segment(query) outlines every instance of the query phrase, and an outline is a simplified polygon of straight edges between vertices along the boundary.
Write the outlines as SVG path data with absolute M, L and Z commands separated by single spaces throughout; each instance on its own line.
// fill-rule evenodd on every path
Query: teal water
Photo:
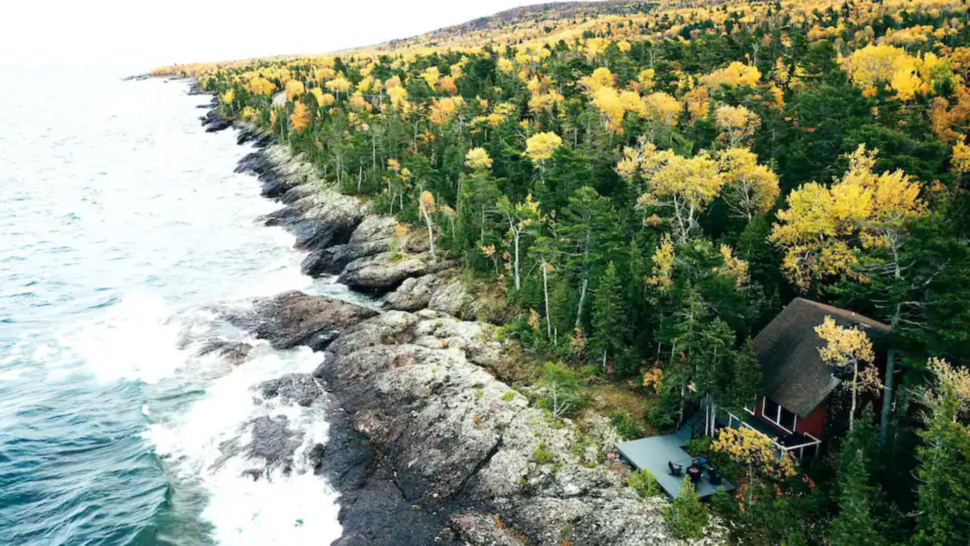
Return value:
M 326 425 L 319 408 L 301 409 L 262 403 L 252 386 L 288 372 L 312 370 L 321 359 L 307 350 L 277 352 L 226 325 L 213 308 L 246 306 L 255 297 L 293 289 L 344 294 L 340 287 L 299 276 L 300 254 L 291 249 L 291 238 L 279 230 L 254 224 L 252 219 L 276 207 L 260 197 L 255 179 L 232 173 L 237 160 L 250 150 L 236 145 L 232 131 L 207 135 L 196 120 L 209 98 L 188 96 L 185 82 L 121 82 L 115 73 L 0 72 L 0 81 L 25 83 L 0 90 L 0 545 L 35 546 L 78 545 L 261 545 L 329 542 L 340 536 L 335 493 L 320 479 L 305 471 L 257 482 L 239 475 L 252 462 L 222 448 L 229 442 L 246 442 L 248 419 L 267 413 L 287 415 L 313 441 L 326 442 Z M 213 339 L 243 340 L 256 345 L 249 357 L 238 367 L 213 356 L 197 357 L 199 343 Z

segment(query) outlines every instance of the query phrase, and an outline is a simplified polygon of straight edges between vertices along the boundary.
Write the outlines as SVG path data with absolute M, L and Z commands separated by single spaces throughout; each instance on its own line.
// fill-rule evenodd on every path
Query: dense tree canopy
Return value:
M 945 473 L 940 466 L 967 462 L 966 418 L 955 385 L 970 362 L 969 149 L 965 140 L 970 121 L 970 33 L 967 4 L 960 0 L 802 1 L 783 2 L 563 5 L 483 22 L 337 56 L 308 56 L 168 67 L 155 73 L 197 76 L 203 88 L 218 94 L 222 115 L 265 128 L 308 158 L 341 190 L 426 231 L 435 255 L 458 257 L 469 276 L 505 295 L 505 330 L 542 357 L 633 385 L 656 399 L 650 414 L 656 426 L 676 424 L 684 415 L 683 393 L 689 387 L 723 407 L 741 407 L 752 400 L 759 373 L 749 340 L 796 294 L 839 305 L 890 323 L 894 362 L 906 367 L 905 403 L 879 417 L 897 431 L 877 447 L 863 449 L 856 426 L 837 460 L 823 459 L 801 479 L 766 458 L 765 447 L 741 433 L 722 439 L 718 449 L 738 460 L 746 485 L 772 488 L 743 491 L 741 510 L 728 509 L 732 530 L 750 544 L 954 544 L 967 542 L 966 471 Z M 819 325 L 833 366 L 848 366 L 859 376 L 872 360 L 871 347 L 832 325 Z M 919 402 L 925 380 L 938 387 L 930 402 Z M 929 358 L 946 358 L 951 364 L 926 367 Z M 919 504 L 918 518 L 896 517 Z M 884 467 L 870 464 L 888 453 Z

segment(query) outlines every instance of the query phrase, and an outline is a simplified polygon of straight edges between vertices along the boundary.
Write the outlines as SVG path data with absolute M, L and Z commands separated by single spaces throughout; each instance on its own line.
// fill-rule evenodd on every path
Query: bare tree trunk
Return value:
M 853 378 L 851 387 L 852 391 L 851 393 L 852 399 L 851 408 L 849 418 L 849 431 L 853 430 L 855 416 L 857 405 L 857 394 L 858 372 L 858 363 L 853 364 Z
M 548 269 L 547 265 L 544 261 L 541 265 L 543 276 L 543 285 L 545 302 L 545 306 L 547 326 L 547 334 L 550 339 L 553 339 L 552 332 L 550 310 L 547 276 Z
M 584 278 L 582 282 L 581 291 L 581 295 L 578 307 L 577 314 L 575 322 L 575 327 L 579 328 L 581 324 L 582 313 L 586 296 L 588 284 L 588 279 Z

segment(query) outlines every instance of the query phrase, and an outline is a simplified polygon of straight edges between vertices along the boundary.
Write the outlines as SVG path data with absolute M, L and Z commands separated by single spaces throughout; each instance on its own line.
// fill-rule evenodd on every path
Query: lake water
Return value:
M 233 131 L 207 135 L 197 120 L 209 96 L 187 96 L 188 83 L 161 81 L 121 82 L 115 73 L 0 72 L 0 81 L 21 83 L 0 88 L 0 544 L 23 546 L 90 545 L 259 545 L 327 544 L 340 536 L 337 494 L 307 468 L 257 481 L 240 475 L 252 463 L 239 454 L 223 461 L 220 444 L 247 441 L 247 423 L 256 416 L 283 414 L 305 433 L 305 446 L 326 441 L 327 429 L 321 407 L 299 408 L 259 402 L 251 389 L 262 381 L 295 371 L 311 371 L 321 360 L 307 349 L 278 352 L 261 342 L 238 367 L 215 356 L 195 356 L 203 339 L 247 339 L 215 316 L 213 307 L 246 306 L 252 298 L 295 289 L 349 296 L 341 287 L 299 275 L 300 253 L 291 249 L 292 238 L 282 231 L 253 223 L 254 218 L 279 206 L 259 197 L 255 178 L 232 173 L 236 163 L 250 148 L 236 145 Z

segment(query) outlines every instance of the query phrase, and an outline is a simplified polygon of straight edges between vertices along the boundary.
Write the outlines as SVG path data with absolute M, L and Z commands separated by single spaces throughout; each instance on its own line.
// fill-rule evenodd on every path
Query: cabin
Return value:
M 704 404 L 691 403 L 692 412 L 673 433 L 623 442 L 617 446 L 620 455 L 638 470 L 650 470 L 668 495 L 675 499 L 685 478 L 684 468 L 696 469 L 695 486 L 698 496 L 703 499 L 710 498 L 717 489 L 733 490 L 735 486 L 725 480 L 703 460 L 694 457 L 686 451 L 689 440 L 712 433 L 718 427 L 746 427 L 762 434 L 773 443 L 779 455 L 788 454 L 803 462 L 816 457 L 824 447 L 826 437 L 847 421 L 848 407 L 837 403 L 844 398 L 845 389 L 839 389 L 842 380 L 833 368 L 822 361 L 818 351 L 824 343 L 814 330 L 829 315 L 842 327 L 859 327 L 874 341 L 891 330 L 887 325 L 850 311 L 800 298 L 796 298 L 755 337 L 753 344 L 762 369 L 762 379 L 756 399 L 739 415 L 720 409 L 708 411 Z M 877 349 L 875 364 L 884 380 L 885 358 Z M 878 405 L 881 398 L 867 400 Z
M 718 420 L 726 419 L 726 426 L 745 426 L 761 432 L 772 439 L 780 451 L 788 452 L 797 459 L 808 459 L 816 456 L 822 447 L 834 410 L 829 404 L 842 381 L 834 372 L 833 368 L 822 361 L 818 351 L 824 344 L 814 330 L 828 315 L 843 327 L 858 327 L 874 339 L 890 330 L 889 326 L 854 312 L 800 298 L 796 298 L 755 337 L 753 344 L 762 369 L 762 380 L 757 398 L 750 407 L 745 408 L 748 415 L 740 416 L 727 413 Z M 885 357 L 877 351 L 876 365 L 882 375 L 885 370 Z

